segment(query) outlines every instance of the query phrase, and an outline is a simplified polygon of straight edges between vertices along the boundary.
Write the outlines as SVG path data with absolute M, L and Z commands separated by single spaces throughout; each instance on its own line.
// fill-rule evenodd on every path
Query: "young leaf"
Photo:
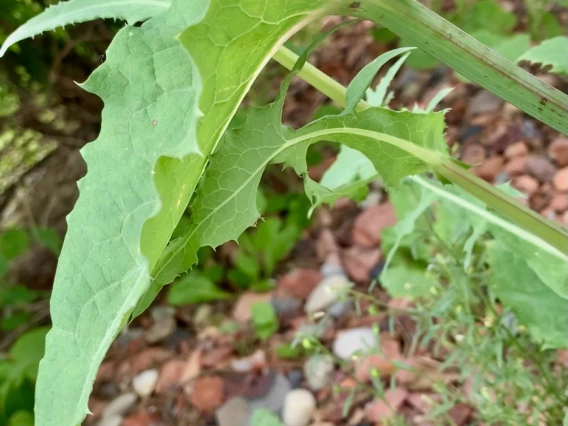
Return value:
M 20 41 L 63 26 L 94 20 L 98 18 L 110 18 L 126 20 L 131 25 L 137 22 L 143 21 L 167 10 L 172 0 L 69 0 L 50 7 L 21 26 L 8 36 L 0 48 L 0 57 L 2 57 L 10 46 Z
M 251 306 L 251 314 L 257 336 L 263 340 L 267 339 L 275 333 L 278 329 L 278 319 L 272 305 L 268 302 L 258 302 Z
M 175 306 L 180 306 L 192 304 L 197 304 L 226 299 L 231 298 L 232 295 L 220 289 L 216 284 L 206 277 L 196 272 L 191 272 L 177 279 L 170 287 L 168 291 L 167 298 L 168 303 Z
M 368 88 L 365 95 L 367 103 L 373 106 L 388 106 L 388 104 L 392 98 L 393 94 L 388 92 L 389 87 L 397 73 L 408 57 L 410 56 L 411 52 L 403 54 L 392 66 L 391 65 L 375 89 Z
M 408 112 L 399 112 L 378 108 L 371 108 L 361 113 L 324 117 L 296 131 L 281 125 L 281 112 L 287 83 L 284 83 L 281 94 L 275 102 L 265 107 L 251 110 L 244 124 L 239 128 L 227 133 L 219 149 L 213 154 L 203 182 L 191 207 L 193 223 L 186 235 L 170 244 L 168 255 L 158 271 L 158 281 L 161 274 L 176 274 L 190 267 L 194 259 L 187 259 L 187 253 L 195 252 L 197 248 L 206 245 L 215 247 L 231 239 L 235 239 L 260 217 L 256 204 L 256 195 L 262 174 L 267 165 L 274 162 L 284 162 L 302 175 L 307 174 L 306 153 L 309 145 L 323 139 L 344 143 L 353 148 L 360 150 L 371 159 L 387 184 L 394 185 L 405 175 L 423 172 L 447 155 L 447 147 L 443 135 L 444 128 L 443 113 L 415 114 Z
M 543 67 L 551 66 L 550 71 L 559 74 L 568 74 L 568 37 L 564 36 L 559 36 L 544 41 L 540 44 L 531 48 L 519 57 L 516 62 L 527 61 L 533 64 L 539 64 Z
M 99 95 L 105 103 L 102 129 L 97 140 L 83 148 L 82 153 L 88 166 L 88 173 L 79 183 L 80 197 L 68 219 L 69 228 L 60 259 L 51 300 L 51 314 L 53 326 L 47 337 L 46 354 L 40 365 L 35 408 L 37 426 L 79 425 L 88 412 L 87 402 L 97 370 L 108 348 L 150 283 L 150 267 L 155 261 L 148 253 L 160 245 L 164 247 L 184 209 L 177 200 L 168 204 L 168 197 L 160 196 L 160 189 L 167 184 L 168 192 L 182 184 L 176 174 L 169 175 L 169 179 L 154 183 L 155 169 L 161 166 L 160 157 L 169 156 L 172 162 L 185 156 L 200 158 L 196 135 L 200 82 L 192 60 L 176 38 L 183 29 L 203 16 L 207 1 L 195 1 L 190 7 L 181 0 L 174 3 L 168 12 L 150 20 L 140 27 L 127 26 L 118 33 L 107 53 L 107 61 L 95 71 L 83 87 Z M 169 220 L 152 229 L 152 250 L 148 249 L 142 234 L 144 223 L 160 211 L 161 205 Z

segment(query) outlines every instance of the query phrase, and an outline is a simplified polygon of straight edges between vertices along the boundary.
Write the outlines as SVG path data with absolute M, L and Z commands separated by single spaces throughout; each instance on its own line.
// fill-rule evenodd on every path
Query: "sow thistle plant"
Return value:
M 119 18 L 130 23 L 117 33 L 102 64 L 81 87 L 104 100 L 100 136 L 81 150 L 89 171 L 79 183 L 80 197 L 68 220 L 69 228 L 60 258 L 51 301 L 52 328 L 47 337 L 45 356 L 41 362 L 36 386 L 36 425 L 79 425 L 89 412 L 87 404 L 97 369 L 121 328 L 148 307 L 160 290 L 196 263 L 198 248 L 235 240 L 259 219 L 256 197 L 263 170 L 271 163 L 282 163 L 304 177 L 306 192 L 315 205 L 354 193 L 351 170 L 335 168 L 338 177 L 333 188 L 307 178 L 306 154 L 309 146 L 321 140 L 337 142 L 364 157 L 389 188 L 396 188 L 404 177 L 430 172 L 452 187 L 448 190 L 458 202 L 472 196 L 479 212 L 496 211 L 494 219 L 480 228 L 472 227 L 470 247 L 486 231 L 496 236 L 489 254 L 493 265 L 510 263 L 516 266 L 509 277 L 500 267 L 493 270 L 505 289 L 497 295 L 517 315 L 538 342 L 549 348 L 566 347 L 566 300 L 568 296 L 566 260 L 567 232 L 521 205 L 513 197 L 473 176 L 464 165 L 450 157 L 444 137 L 444 112 L 394 111 L 361 101 L 381 64 L 410 52 L 407 48 L 392 51 L 368 64 L 346 89 L 307 63 L 282 46 L 284 42 L 305 25 L 330 14 L 374 21 L 556 130 L 568 135 L 568 97 L 518 68 L 414 0 L 172 0 L 105 0 L 72 0 L 48 9 L 9 35 L 0 53 L 17 41 L 57 27 L 98 18 Z M 341 113 L 321 118 L 297 130 L 282 125 L 281 114 L 286 90 L 294 73 L 344 107 Z M 295 72 L 283 82 L 278 98 L 266 107 L 252 109 L 241 123 L 227 130 L 236 110 L 259 73 L 272 57 Z M 395 245 L 400 245 L 412 229 L 416 214 L 408 214 L 395 229 Z M 171 240 L 181 217 L 189 209 L 191 224 Z M 530 283 L 517 290 L 515 282 L 530 273 Z M 419 206 L 430 206 L 430 195 L 419 201 Z

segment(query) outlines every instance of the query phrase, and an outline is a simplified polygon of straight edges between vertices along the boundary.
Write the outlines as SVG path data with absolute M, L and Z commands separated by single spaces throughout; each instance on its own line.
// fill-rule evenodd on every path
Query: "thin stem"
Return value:
M 527 231 L 537 236 L 564 256 L 568 248 L 568 233 L 552 222 L 547 220 L 498 189 L 465 170 L 454 162 L 450 157 L 434 166 L 435 171 L 445 178 L 477 197 L 487 205 L 518 224 Z M 341 106 L 345 106 L 346 88 L 311 64 L 306 63 L 298 75 L 307 82 Z M 291 70 L 299 56 L 294 53 L 282 45 L 274 59 L 285 67 Z M 358 106 L 358 110 L 363 110 L 370 107 L 367 103 L 361 101 Z
M 345 107 L 346 95 L 346 88 L 341 84 L 337 82 L 314 66 L 307 62 L 297 75 L 305 81 L 337 103 L 341 107 Z M 289 70 L 292 70 L 299 56 L 287 48 L 283 46 L 278 49 L 273 59 Z M 356 110 L 360 111 L 370 107 L 365 101 L 361 101 Z

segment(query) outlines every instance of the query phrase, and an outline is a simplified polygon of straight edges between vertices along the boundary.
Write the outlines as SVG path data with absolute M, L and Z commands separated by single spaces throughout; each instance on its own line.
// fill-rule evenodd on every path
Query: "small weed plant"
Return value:
M 542 348 L 566 347 L 566 301 L 568 294 L 566 262 L 567 232 L 524 207 L 505 191 L 481 181 L 450 156 L 444 136 L 444 112 L 420 111 L 394 111 L 382 106 L 388 89 L 385 84 L 367 92 L 378 69 L 389 61 L 409 56 L 413 47 L 403 47 L 386 53 L 366 66 L 345 89 L 305 61 L 312 46 L 299 58 L 282 44 L 305 25 L 330 14 L 372 20 L 418 48 L 560 132 L 568 134 L 568 96 L 544 84 L 415 0 L 202 0 L 110 1 L 72 0 L 52 6 L 7 37 L 0 54 L 17 41 L 60 26 L 100 18 L 123 18 L 128 24 L 117 33 L 102 64 L 81 87 L 104 100 L 100 136 L 81 150 L 89 171 L 79 183 L 80 197 L 68 220 L 69 228 L 61 254 L 51 300 L 52 327 L 47 336 L 45 355 L 40 364 L 36 390 L 35 419 L 36 426 L 78 426 L 89 412 L 88 400 L 96 373 L 111 343 L 125 324 L 145 310 L 163 287 L 196 264 L 200 247 L 216 247 L 239 236 L 261 218 L 256 196 L 265 167 L 276 162 L 290 168 L 303 178 L 307 196 L 315 206 L 360 193 L 359 170 L 379 175 L 393 195 L 405 177 L 430 173 L 443 183 L 424 182 L 434 190 L 423 192 L 416 207 L 404 217 L 394 230 L 386 273 L 395 282 L 400 252 L 419 231 L 415 223 L 441 193 L 474 214 L 470 222 L 457 220 L 464 251 L 452 246 L 430 265 L 449 285 L 434 289 L 442 297 L 421 302 L 449 322 L 427 328 L 443 344 L 451 344 L 459 329 L 467 348 L 488 340 L 474 331 L 473 320 L 490 315 L 490 307 L 495 308 L 493 320 L 500 324 L 500 309 L 514 312 L 519 323 L 533 339 Z M 324 116 L 296 130 L 282 125 L 281 114 L 286 91 L 294 74 L 306 80 L 344 108 L 337 114 Z M 230 122 L 253 82 L 271 57 L 291 70 L 274 103 L 251 109 L 237 122 Z M 309 146 L 320 141 L 339 142 L 352 163 L 339 162 L 332 168 L 333 186 L 308 178 L 306 156 Z M 264 337 L 272 333 L 270 314 L 258 308 L 257 329 Z M 527 401 L 529 409 L 561 411 L 555 400 Z M 491 234 L 481 269 L 476 269 L 478 241 Z M 551 62 L 550 47 L 543 44 L 535 62 Z M 245 256 L 260 250 L 266 255 L 267 246 L 259 241 L 244 249 Z M 506 338 L 499 327 L 486 329 L 494 343 Z M 283 249 L 260 262 L 267 273 Z M 272 223 L 266 231 L 280 235 L 289 231 Z M 514 373 L 511 352 L 500 361 Z M 446 219 L 436 223 L 454 239 Z M 180 229 L 177 225 L 187 211 L 190 221 Z M 559 385 L 550 379 L 546 389 Z M 452 217 L 456 209 L 443 213 Z M 475 288 L 475 280 L 486 280 Z

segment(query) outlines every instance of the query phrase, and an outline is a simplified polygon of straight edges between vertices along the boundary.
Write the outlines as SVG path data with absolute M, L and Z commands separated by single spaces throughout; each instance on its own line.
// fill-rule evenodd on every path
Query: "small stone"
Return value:
M 105 418 L 120 417 L 127 413 L 135 404 L 137 400 L 137 395 L 134 393 L 126 393 L 116 398 L 111 402 L 107 406 L 102 413 L 102 417 Z
M 148 343 L 155 343 L 164 339 L 174 332 L 176 328 L 176 324 L 174 316 L 175 314 L 175 309 L 168 306 L 158 306 L 152 310 L 152 316 L 154 323 L 146 333 L 145 338 Z
M 333 344 L 333 353 L 341 359 L 346 360 L 351 359 L 354 354 L 366 354 L 377 347 L 377 337 L 371 328 L 361 327 L 342 331 L 338 333 Z
M 362 212 L 357 218 L 354 223 L 352 234 L 354 243 L 363 247 L 377 247 L 381 239 L 380 234 L 386 228 L 395 225 L 397 221 L 396 213 L 390 201 L 382 204 L 372 207 Z
M 554 176 L 553 181 L 554 187 L 558 190 L 562 192 L 564 192 L 568 191 L 568 167 L 564 167 L 556 172 Z
M 327 256 L 325 261 L 320 269 L 321 274 L 326 278 L 335 275 L 340 275 L 345 276 L 345 271 L 342 266 L 341 261 L 339 257 L 336 253 L 332 253 Z
M 462 161 L 468 164 L 475 165 L 480 164 L 486 157 L 485 149 L 482 145 L 477 143 L 469 144 L 464 146 L 462 155 L 461 156 Z
M 124 417 L 115 415 L 116 416 L 112 416 L 104 417 L 98 422 L 98 426 L 121 426 L 123 423 L 123 418 Z
M 506 163 L 504 167 L 503 171 L 507 173 L 508 175 L 513 176 L 519 175 L 524 173 L 526 162 L 527 164 L 528 157 L 515 157 Z
M 214 376 L 210 377 L 204 377 L 197 380 L 194 385 L 191 394 L 191 402 L 201 413 L 212 413 L 222 405 L 224 397 L 224 382 L 222 378 Z
M 342 293 L 352 287 L 352 283 L 348 281 L 346 277 L 341 275 L 335 275 L 324 279 L 312 292 L 308 298 L 304 307 L 306 314 L 312 314 L 322 310 L 333 304 L 334 302 L 338 300 Z
M 235 397 L 226 402 L 223 406 L 216 411 L 216 418 L 219 426 L 249 426 L 249 421 L 252 416 L 252 412 L 246 399 L 239 397 Z
M 568 210 L 568 195 L 566 194 L 556 194 L 552 199 L 548 207 L 550 209 L 558 213 L 561 213 L 567 210 Z
M 329 307 L 327 311 L 329 315 L 333 318 L 337 320 L 344 318 L 352 309 L 352 304 L 351 300 L 339 300 Z
M 277 289 L 283 289 L 290 295 L 298 299 L 303 300 L 307 299 L 312 290 L 314 289 L 323 278 L 322 273 L 316 270 L 297 268 L 283 276 L 278 282 Z
M 159 377 L 158 370 L 153 369 L 151 370 L 147 370 L 141 373 L 135 377 L 132 381 L 132 385 L 134 390 L 140 397 L 145 398 L 151 395 L 154 391 Z
M 553 142 L 549 145 L 548 149 L 548 153 L 549 157 L 561 167 L 568 166 L 568 138 L 564 137 L 560 137 L 553 140 Z
M 551 180 L 556 172 L 556 168 L 547 157 L 533 155 L 529 156 L 525 165 L 525 169 L 526 173 L 536 178 L 541 182 L 546 182 Z
M 448 415 L 453 421 L 456 426 L 461 426 L 465 424 L 468 420 L 472 412 L 473 411 L 471 407 L 463 403 L 458 403 L 448 411 Z
M 369 278 L 370 272 L 377 263 L 381 257 L 381 251 L 377 248 L 365 248 L 358 246 L 354 246 L 344 251 L 343 258 L 343 262 L 349 275 L 354 281 L 361 282 L 368 282 Z
M 193 316 L 193 324 L 199 327 L 208 325 L 213 314 L 213 309 L 211 305 L 207 304 L 201 304 L 196 307 L 195 312 Z
M 301 370 L 299 369 L 294 369 L 290 371 L 289 371 L 287 375 L 288 380 L 290 383 L 293 389 L 299 388 L 304 376 Z
M 494 181 L 497 185 L 506 183 L 506 182 L 510 181 L 510 177 L 508 173 L 506 172 L 500 172 L 496 177 Z
M 481 178 L 489 182 L 493 182 L 497 175 L 503 170 L 504 162 L 503 158 L 500 156 L 494 156 L 490 157 L 477 166 L 472 169 L 473 173 L 474 173 Z
M 298 312 L 301 308 L 302 304 L 301 300 L 292 296 L 280 295 L 278 292 L 272 295 L 271 301 L 270 301 L 277 315 L 288 317 L 293 315 Z
M 504 155 L 507 159 L 511 159 L 515 157 L 528 155 L 529 151 L 527 145 L 523 142 L 517 142 L 512 144 L 507 147 L 504 153 Z
M 472 116 L 481 114 L 492 113 L 496 112 L 501 106 L 504 101 L 492 93 L 486 90 L 482 89 L 475 95 L 470 100 L 467 108 L 466 115 L 468 116 Z
M 235 359 L 231 361 L 231 367 L 237 372 L 244 373 L 254 370 L 252 369 L 260 370 L 264 369 L 267 363 L 266 359 L 266 355 L 264 351 L 259 349 L 249 356 L 243 358 Z
M 131 415 L 124 419 L 122 426 L 151 426 L 155 424 L 155 420 L 151 414 L 147 410 L 143 410 L 138 412 Z
M 304 366 L 304 374 L 309 387 L 314 391 L 318 391 L 327 386 L 331 381 L 331 376 L 335 368 L 333 359 L 331 356 L 318 354 L 319 355 L 314 355 L 307 360 Z
M 182 360 L 171 360 L 162 366 L 156 386 L 155 390 L 158 394 L 166 392 L 169 389 L 179 384 L 179 381 L 182 376 L 186 366 L 186 362 Z
M 380 341 L 381 354 L 371 354 L 356 361 L 355 377 L 361 382 L 365 383 L 371 380 L 371 375 L 375 370 L 380 377 L 389 376 L 394 370 L 394 366 L 393 361 L 400 360 L 402 356 L 400 343 L 392 338 L 388 333 L 381 333 Z
M 312 393 L 303 389 L 297 389 L 291 391 L 286 395 L 283 408 L 282 417 L 285 426 L 308 426 L 316 408 L 316 400 Z
M 383 420 L 387 419 L 393 416 L 402 405 L 408 396 L 408 392 L 402 388 L 388 389 L 384 394 L 384 399 L 379 399 L 367 406 L 366 413 L 368 419 L 379 424 L 383 424 Z
M 291 391 L 291 385 L 285 376 L 276 373 L 271 386 L 267 393 L 261 398 L 249 400 L 249 404 L 253 412 L 257 409 L 266 409 L 276 413 L 281 411 L 283 407 L 285 397 L 288 392 Z
M 272 297 L 270 293 L 262 293 L 246 292 L 240 296 L 235 304 L 232 315 L 235 320 L 239 322 L 246 322 L 250 320 L 252 316 L 251 311 L 252 306 L 257 303 L 262 302 L 266 302 L 270 303 L 271 297 Z
M 530 195 L 534 194 L 539 188 L 539 183 L 536 179 L 532 177 L 527 175 L 516 177 L 513 181 L 513 186 L 520 191 L 525 194 Z
M 359 203 L 359 207 L 362 209 L 367 209 L 373 206 L 377 205 L 381 202 L 383 198 L 383 193 L 379 190 L 371 190 L 365 199 Z
M 523 120 L 521 124 L 521 131 L 525 137 L 529 138 L 530 139 L 540 139 L 541 135 L 539 130 L 537 128 L 534 121 L 532 120 Z

